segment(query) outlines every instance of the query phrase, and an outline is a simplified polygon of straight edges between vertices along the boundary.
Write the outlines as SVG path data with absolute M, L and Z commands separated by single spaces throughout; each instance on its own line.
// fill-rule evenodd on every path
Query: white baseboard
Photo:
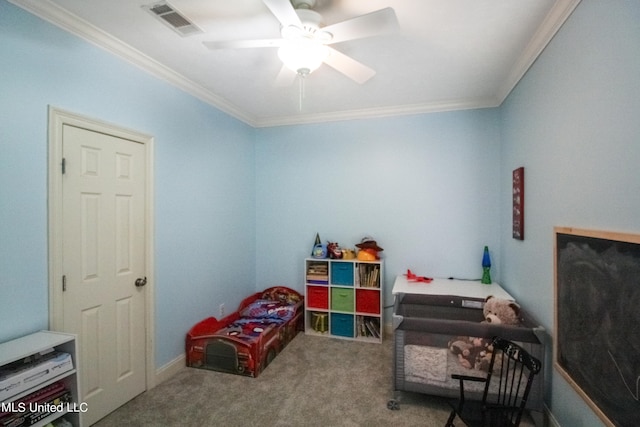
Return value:
M 393 337 L 393 330 L 394 332 L 393 325 L 390 323 L 385 323 L 384 325 L 384 329 L 383 336 L 386 337 Z
M 177 357 L 168 363 L 161 367 L 156 370 L 155 386 L 167 380 L 186 368 L 186 357 L 184 354 Z
M 560 425 L 553 415 L 550 409 L 549 409 L 546 404 L 544 407 L 545 417 L 548 423 L 547 425 L 551 427 L 560 427 Z

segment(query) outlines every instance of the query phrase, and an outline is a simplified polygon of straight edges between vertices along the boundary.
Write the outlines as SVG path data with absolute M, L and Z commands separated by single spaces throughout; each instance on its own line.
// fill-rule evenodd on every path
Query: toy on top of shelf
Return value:
M 327 246 L 327 250 L 329 255 L 329 258 L 334 259 L 342 259 L 343 257 L 343 253 L 337 242 L 328 242 Z
M 342 251 L 342 258 L 346 260 L 348 260 L 355 259 L 356 257 L 355 253 L 355 249 L 345 248 L 343 248 Z
M 318 244 L 314 246 L 312 255 L 315 259 L 316 258 L 322 259 L 327 257 L 327 249 L 326 245 L 320 244 Z
M 372 237 L 366 236 L 361 241 L 361 243 L 355 245 L 360 249 L 357 256 L 357 259 L 363 261 L 374 261 L 379 259 L 379 252 L 383 251 L 383 248 L 379 247 L 376 242 Z
M 321 240 L 318 232 L 316 235 L 314 245 L 312 249 L 311 256 L 315 258 L 326 258 L 327 254 L 327 250 L 326 246 L 321 243 Z

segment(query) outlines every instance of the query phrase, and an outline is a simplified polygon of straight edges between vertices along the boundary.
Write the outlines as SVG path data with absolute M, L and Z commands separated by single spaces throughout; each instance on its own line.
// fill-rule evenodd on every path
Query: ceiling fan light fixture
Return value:
M 325 45 L 312 42 L 300 42 L 298 43 L 290 43 L 279 48 L 278 55 L 286 67 L 299 74 L 305 75 L 311 73 L 320 67 L 329 54 L 329 49 Z

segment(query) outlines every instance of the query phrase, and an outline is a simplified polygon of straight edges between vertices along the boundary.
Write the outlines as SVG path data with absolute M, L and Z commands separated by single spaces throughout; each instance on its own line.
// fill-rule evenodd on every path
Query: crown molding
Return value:
M 496 107 L 501 105 L 555 35 L 577 6 L 581 0 L 557 0 L 527 47 L 524 51 L 493 99 L 487 99 L 459 101 L 449 101 L 434 103 L 405 105 L 389 107 L 340 111 L 328 113 L 313 114 L 266 118 L 259 118 L 248 114 L 226 99 L 206 89 L 89 23 L 61 8 L 48 0 L 7 0 L 11 3 L 123 59 L 145 71 L 173 85 L 183 91 L 209 104 L 252 127 L 266 127 L 388 117 L 394 116 Z
M 229 101 L 209 91 L 178 73 L 89 23 L 77 16 L 72 14 L 47 0 L 7 0 L 11 3 L 45 20 L 50 23 L 87 41 L 92 44 L 105 50 L 117 56 L 151 74 L 175 86 L 181 90 L 217 108 L 235 118 L 251 126 L 255 126 L 255 118 L 246 114 Z
M 361 109 L 359 110 L 348 110 L 325 113 L 319 113 L 281 117 L 266 118 L 257 120 L 254 127 L 271 127 L 342 121 L 379 118 L 430 113 L 477 109 L 492 108 L 501 105 L 493 99 L 481 99 L 470 101 L 448 101 L 426 104 L 412 104 L 389 107 Z
M 577 6 L 581 0 L 557 0 L 549 12 L 526 48 L 510 72 L 503 85 L 497 90 L 496 97 L 501 105 L 504 101 L 533 64 Z

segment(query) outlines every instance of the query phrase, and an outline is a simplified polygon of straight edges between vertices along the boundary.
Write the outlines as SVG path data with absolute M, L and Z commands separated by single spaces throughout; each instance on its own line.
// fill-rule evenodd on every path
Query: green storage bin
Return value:
M 331 288 L 331 310 L 350 312 L 354 312 L 354 289 L 342 288 Z

